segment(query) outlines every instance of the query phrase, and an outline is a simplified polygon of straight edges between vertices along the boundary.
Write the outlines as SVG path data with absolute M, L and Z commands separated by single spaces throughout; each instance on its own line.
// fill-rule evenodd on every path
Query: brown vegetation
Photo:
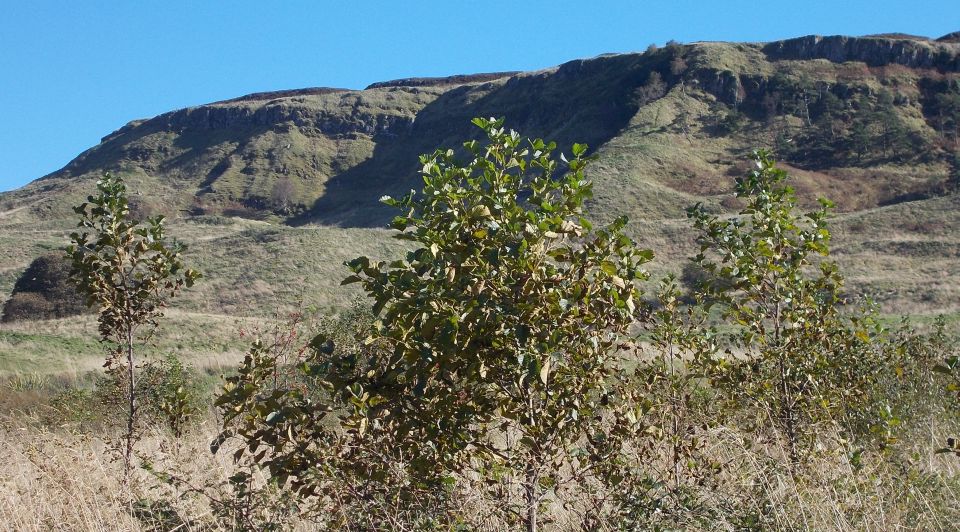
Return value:
M 20 276 L 15 285 L 11 297 L 4 305 L 1 321 L 6 322 L 29 320 L 62 318 L 90 312 L 81 296 L 69 282 L 70 270 L 70 261 L 62 252 L 45 254 L 35 259 Z

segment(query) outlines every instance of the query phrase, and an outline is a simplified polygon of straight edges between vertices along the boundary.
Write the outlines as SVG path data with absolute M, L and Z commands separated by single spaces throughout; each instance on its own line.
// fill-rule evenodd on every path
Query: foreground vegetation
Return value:
M 736 185 L 740 214 L 726 218 L 699 204 L 687 210 L 701 248 L 680 284 L 670 275 L 651 286 L 645 266 L 654 256 L 624 233 L 625 218 L 595 228 L 582 210 L 593 189 L 584 172 L 593 161 L 582 144 L 556 159 L 554 143 L 524 139 L 497 120 L 475 119 L 486 139 L 421 157 L 423 193 L 382 200 L 402 210 L 391 224 L 410 245 L 406 258 L 387 263 L 356 257 L 344 283 L 359 283 L 371 301 L 333 318 L 294 313 L 282 326 L 256 334 L 241 366 L 228 377 L 211 413 L 202 382 L 174 357 L 135 367 L 133 357 L 110 360 L 127 371 L 109 373 L 87 386 L 50 390 L 48 384 L 10 380 L 10 393 L 32 393 L 3 424 L 11 468 L 3 488 L 31 502 L 27 520 L 13 515 L 13 504 L 4 502 L 0 512 L 26 527 L 245 529 L 583 529 L 949 529 L 960 517 L 956 435 L 960 430 L 956 353 L 942 323 L 922 331 L 905 322 L 888 330 L 869 303 L 845 292 L 843 275 L 829 257 L 828 201 L 802 215 L 786 174 L 762 151 Z M 70 493 L 89 493 L 72 515 L 57 500 L 58 477 L 83 484 Z M 78 476 L 61 456 L 66 449 L 104 467 L 102 475 Z M 108 351 L 133 342 L 131 334 L 113 341 L 103 320 L 118 315 L 114 303 L 100 301 L 101 328 Z M 102 201 L 120 206 L 124 190 L 105 181 Z M 109 257 L 123 246 L 94 246 L 97 257 Z M 127 292 L 133 300 L 156 297 L 147 289 Z M 133 470 L 108 462 L 109 456 L 140 466 Z M 82 264 L 73 269 L 81 281 L 91 278 Z M 123 207 L 110 216 L 125 219 Z

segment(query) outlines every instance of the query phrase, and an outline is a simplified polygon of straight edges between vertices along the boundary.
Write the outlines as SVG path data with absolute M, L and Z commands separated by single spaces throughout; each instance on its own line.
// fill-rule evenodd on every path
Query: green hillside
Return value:
M 601 220 L 629 214 L 632 232 L 658 255 L 651 268 L 656 273 L 679 272 L 693 244 L 684 209 L 700 201 L 719 212 L 737 208 L 731 193 L 734 178 L 747 171 L 746 156 L 756 146 L 771 149 L 792 175 L 800 196 L 811 203 L 820 194 L 836 201 L 839 212 L 834 221 L 836 257 L 849 276 L 851 292 L 871 294 L 887 313 L 927 314 L 960 310 L 960 196 L 955 192 L 960 184 L 960 43 L 894 35 L 873 37 L 807 37 L 771 43 L 695 43 L 573 61 L 543 71 L 400 80 L 375 84 L 363 90 L 317 88 L 264 93 L 174 111 L 125 125 L 57 171 L 15 191 L 0 194 L 0 300 L 8 297 L 18 276 L 35 257 L 65 244 L 74 223 L 73 207 L 93 191 L 97 177 L 108 170 L 126 178 L 139 214 L 163 213 L 173 219 L 169 233 L 191 245 L 187 257 L 206 277 L 178 303 L 177 310 L 221 325 L 223 316 L 263 317 L 302 304 L 325 310 L 342 308 L 355 294 L 339 287 L 343 260 L 361 254 L 389 258 L 400 254 L 401 246 L 384 227 L 392 212 L 377 203 L 378 197 L 418 188 L 417 156 L 477 134 L 468 121 L 475 116 L 505 116 L 508 125 L 526 135 L 554 139 L 567 151 L 572 142 L 586 142 L 601 158 L 589 174 L 596 184 L 591 210 Z M 30 334 L 49 325 L 28 322 L 0 326 L 0 357 L 15 357 L 12 335 Z

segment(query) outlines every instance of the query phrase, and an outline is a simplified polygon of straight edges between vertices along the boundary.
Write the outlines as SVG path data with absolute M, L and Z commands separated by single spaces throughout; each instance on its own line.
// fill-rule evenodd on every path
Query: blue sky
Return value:
M 404 77 L 543 68 L 574 59 L 609 52 L 642 51 L 651 42 L 707 40 L 764 41 L 810 34 L 858 35 L 894 31 L 935 37 L 960 29 L 960 12 L 955 1 L 793 1 L 789 2 L 699 1 L 456 1 L 231 1 L 141 1 L 58 2 L 39 0 L 0 0 L 0 191 L 12 189 L 55 170 L 129 120 L 153 116 L 166 111 L 260 91 L 317 86 L 361 88 L 372 82 Z

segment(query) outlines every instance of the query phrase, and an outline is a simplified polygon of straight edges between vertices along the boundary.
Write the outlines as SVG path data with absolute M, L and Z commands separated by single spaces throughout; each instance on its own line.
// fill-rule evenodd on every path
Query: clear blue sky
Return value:
M 709 40 L 764 41 L 810 34 L 865 34 L 895 31 L 936 37 L 960 29 L 958 1 L 729 1 L 488 1 L 253 1 L 118 1 L 79 2 L 32 0 L 0 0 L 0 191 L 12 189 L 55 170 L 129 120 L 153 116 L 170 110 L 260 91 L 317 86 L 361 88 L 375 81 L 414 76 L 437 76 L 488 71 L 536 69 L 602 53 L 640 51 L 652 42 Z

